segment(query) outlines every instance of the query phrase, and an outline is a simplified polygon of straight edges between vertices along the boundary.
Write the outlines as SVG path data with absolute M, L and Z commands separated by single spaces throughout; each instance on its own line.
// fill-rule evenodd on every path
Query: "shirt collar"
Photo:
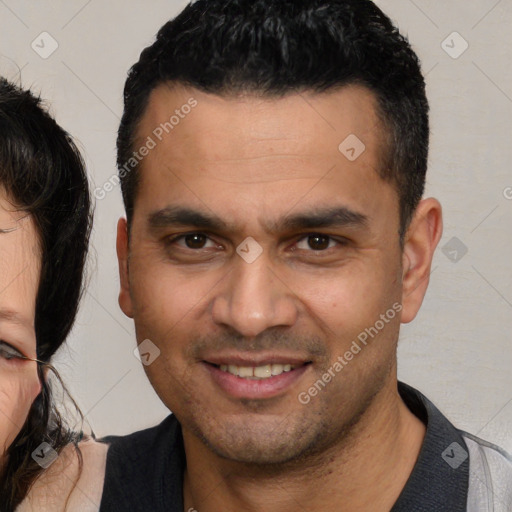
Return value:
M 427 427 L 425 437 L 417 461 L 407 482 L 391 512 L 430 512 L 434 510 L 438 512 L 466 512 L 469 480 L 469 463 L 468 450 L 462 435 L 436 407 L 423 395 L 418 391 L 404 383 L 399 382 L 398 389 L 403 400 L 408 407 Z

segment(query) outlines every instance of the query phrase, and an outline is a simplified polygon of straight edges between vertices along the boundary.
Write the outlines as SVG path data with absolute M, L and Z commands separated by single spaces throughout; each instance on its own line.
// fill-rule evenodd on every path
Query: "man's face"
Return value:
M 128 277 L 122 281 L 120 303 L 125 313 L 134 318 L 138 342 L 149 339 L 162 353 L 145 369 L 156 392 L 182 423 L 185 435 L 194 434 L 221 456 L 240 461 L 260 463 L 284 462 L 329 446 L 355 424 L 375 397 L 393 380 L 402 296 L 402 253 L 398 238 L 399 222 L 398 196 L 393 186 L 379 178 L 382 126 L 377 117 L 374 96 L 363 87 L 347 87 L 325 94 L 293 94 L 280 99 L 225 98 L 179 87 L 161 86 L 154 90 L 139 128 L 135 150 L 144 145 L 152 146 L 140 165 L 140 179 L 130 233 Z M 121 255 L 127 249 L 122 220 L 117 244 Z M 176 116 L 167 134 L 161 125 Z

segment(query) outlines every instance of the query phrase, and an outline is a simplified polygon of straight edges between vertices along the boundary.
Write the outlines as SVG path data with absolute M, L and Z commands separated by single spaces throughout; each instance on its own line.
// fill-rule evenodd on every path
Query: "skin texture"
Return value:
M 420 449 L 425 427 L 407 408 L 396 392 L 396 351 L 400 322 L 411 322 L 419 309 L 427 287 L 432 255 L 442 232 L 441 207 L 435 199 L 423 199 L 407 233 L 403 250 L 400 246 L 398 197 L 393 185 L 378 177 L 382 127 L 376 114 L 373 94 L 355 85 L 324 94 L 294 94 L 275 100 L 248 95 L 225 98 L 190 89 L 163 85 L 154 90 L 138 130 L 137 146 L 193 96 L 198 105 L 143 158 L 129 241 L 126 220 L 119 220 L 117 244 L 121 281 L 120 306 L 135 322 L 138 343 L 148 338 L 160 349 L 160 356 L 144 369 L 157 393 L 182 424 L 187 460 L 184 489 L 186 510 L 192 507 L 202 512 L 225 510 L 269 511 L 289 509 L 338 510 L 389 510 L 407 481 Z M 213 381 L 204 361 L 234 353 L 281 356 L 309 362 L 303 374 L 282 392 L 269 398 L 253 399 L 230 396 Z M 403 308 L 306 406 L 298 400 L 349 348 L 360 333 L 377 322 L 395 303 Z M 365 223 L 316 227 L 283 225 L 282 218 L 342 207 L 365 217 Z M 156 211 L 182 206 L 221 219 L 227 226 L 207 229 L 191 221 L 181 225 L 148 221 Z M 350 133 L 364 142 L 366 150 L 352 162 L 337 149 Z M 263 251 L 253 263 L 247 263 L 235 250 L 248 237 L 254 238 Z M 172 238 L 189 233 L 205 233 L 206 238 Z M 316 240 L 307 237 L 317 234 L 331 238 Z
M 59 456 L 45 472 L 38 479 L 31 488 L 29 494 L 16 510 L 16 512 L 63 512 L 67 511 L 92 512 L 98 512 L 101 499 L 108 446 L 90 439 L 79 444 L 82 461 L 81 468 L 75 445 L 68 445 L 60 452 Z
M 0 355 L 0 469 L 4 463 L 6 451 L 20 431 L 27 417 L 32 403 L 40 391 L 41 387 L 35 362 L 21 359 L 16 355 L 22 355 L 32 358 L 36 358 L 36 342 L 34 326 L 35 312 L 35 300 L 39 282 L 40 258 L 37 232 L 32 218 L 24 212 L 17 209 L 8 199 L 4 191 L 0 190 Z

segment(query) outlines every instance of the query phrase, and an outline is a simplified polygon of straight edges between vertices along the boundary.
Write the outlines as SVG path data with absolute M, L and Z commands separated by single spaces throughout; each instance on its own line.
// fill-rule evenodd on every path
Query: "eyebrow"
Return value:
M 354 211 L 346 207 L 332 207 L 323 209 L 316 209 L 310 212 L 299 213 L 291 216 L 286 217 L 281 221 L 279 221 L 273 225 L 273 229 L 306 229 L 336 227 L 350 227 L 355 228 L 368 226 L 368 217 L 362 213 Z
M 266 226 L 268 232 L 279 232 L 290 230 L 342 227 L 353 228 L 368 228 L 368 216 L 343 206 L 336 207 L 316 208 L 310 211 L 301 212 L 293 215 L 288 215 L 276 221 L 269 221 Z M 192 226 L 213 231 L 236 231 L 235 225 L 225 221 L 214 214 L 204 212 L 186 207 L 168 207 L 151 213 L 148 217 L 148 224 L 151 231 L 176 226 Z
M 151 229 L 155 230 L 176 225 L 188 225 L 207 229 L 215 230 L 228 229 L 228 224 L 218 217 L 212 214 L 208 214 L 186 207 L 168 207 L 161 210 L 151 213 L 148 218 L 148 224 Z
M 29 322 L 22 315 L 15 311 L 10 309 L 4 308 L 0 308 L 0 320 L 3 320 L 12 323 L 25 326 L 29 326 Z

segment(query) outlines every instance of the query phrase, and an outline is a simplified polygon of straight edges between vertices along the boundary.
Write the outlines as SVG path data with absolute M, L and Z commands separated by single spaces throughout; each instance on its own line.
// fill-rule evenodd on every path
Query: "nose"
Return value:
M 255 261 L 249 264 L 241 258 L 235 261 L 233 271 L 226 276 L 213 302 L 212 309 L 213 320 L 216 324 L 230 327 L 246 337 L 255 337 L 269 328 L 276 327 L 291 326 L 296 322 L 298 314 L 297 307 L 297 299 L 293 292 L 271 267 L 269 260 L 262 255 Z

